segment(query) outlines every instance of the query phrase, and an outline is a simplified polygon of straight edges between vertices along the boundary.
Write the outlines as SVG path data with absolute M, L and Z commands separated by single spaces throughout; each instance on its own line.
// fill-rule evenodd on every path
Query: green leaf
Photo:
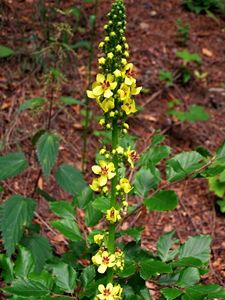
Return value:
M 153 276 L 159 273 L 168 273 L 172 272 L 171 266 L 165 263 L 166 262 L 157 261 L 152 259 L 149 259 L 141 261 L 140 265 L 141 269 L 140 271 L 140 275 L 144 280 L 148 280 L 149 279 Z
M 220 286 L 215 284 L 211 284 L 209 285 L 198 285 L 191 287 L 186 290 L 187 295 L 188 295 L 191 297 L 194 295 L 197 295 L 201 297 L 203 297 L 199 299 L 206 299 L 204 298 L 211 299 L 219 298 L 221 299 L 225 299 L 225 289 L 224 289 Z M 192 298 L 189 299 L 194 299 Z
M 220 198 L 222 198 L 225 194 L 225 182 L 220 182 L 218 178 L 219 177 L 210 177 L 209 179 L 208 177 L 209 189 L 210 191 L 214 193 L 214 194 Z
M 224 163 L 225 161 L 225 141 L 224 141 L 221 146 L 217 149 L 216 154 L 216 158 L 218 162 Z
M 171 190 L 172 191 L 161 190 L 151 197 L 145 200 L 144 199 L 144 203 L 148 209 L 148 210 L 153 211 L 166 211 L 175 209 L 178 203 L 178 199 L 176 194 L 175 192 Z
M 87 186 L 85 182 L 82 174 L 79 170 L 74 168 L 73 166 L 66 164 L 62 164 L 57 170 L 55 174 L 56 180 L 60 187 L 65 191 L 69 193 L 74 196 L 77 196 L 82 193 L 83 189 Z
M 185 244 L 181 246 L 180 251 L 180 259 L 188 257 L 196 258 L 200 260 L 204 263 L 206 263 L 209 261 L 210 255 L 210 244 L 212 239 L 211 238 L 209 235 L 196 235 L 198 236 L 193 236 L 188 239 L 185 243 Z
M 14 152 L 1 156 L 0 157 L 0 171 L 1 169 L 0 176 L 0 180 L 4 180 L 10 177 L 15 176 L 16 176 L 21 173 L 28 167 L 28 163 L 26 159 L 24 154 L 21 152 Z
M 220 210 L 223 214 L 224 212 L 225 214 L 225 199 L 217 201 L 218 206 L 219 204 Z
M 14 264 L 10 258 L 5 255 L 7 254 L 0 254 L 0 262 L 1 276 L 4 280 L 5 283 L 11 283 L 14 278 Z
M 135 174 L 133 183 L 134 185 L 135 191 L 138 196 L 143 197 L 147 196 L 148 192 L 152 189 L 153 189 L 157 188 L 158 184 L 160 181 L 160 174 L 157 168 L 156 170 L 157 176 L 156 176 L 148 169 L 142 168 L 137 172 Z
M 164 295 L 167 300 L 171 300 L 175 299 L 181 295 L 182 293 L 183 292 L 176 288 L 164 288 L 162 289 L 161 290 L 162 294 Z
M 11 49 L 5 46 L 1 45 L 0 46 L 0 58 L 5 58 L 10 56 L 14 54 L 15 52 Z
M 91 50 L 91 46 L 92 47 L 90 42 L 86 40 L 82 40 L 80 41 L 79 41 L 73 45 L 71 45 L 71 48 L 75 50 L 80 48 L 84 48 L 88 50 L 89 51 Z
M 93 281 L 96 275 L 95 267 L 93 265 L 91 265 L 87 267 L 82 271 L 80 278 L 82 283 L 83 288 L 84 287 L 85 288 L 89 283 Z
M 53 266 L 53 274 L 56 278 L 56 285 L 64 291 L 70 293 L 72 293 L 74 290 L 76 286 L 77 273 L 76 272 L 72 267 L 62 262 Z
M 177 284 L 178 285 L 183 288 L 186 288 L 195 285 L 200 279 L 200 274 L 198 269 L 193 267 L 188 267 L 182 271 L 178 281 Z
M 161 145 L 159 146 L 157 145 L 153 147 L 151 145 L 150 147 L 147 151 L 142 154 L 138 162 L 139 165 L 147 167 L 147 166 L 150 167 L 151 165 L 155 165 L 159 163 L 162 159 L 167 158 L 171 151 L 171 148 L 165 145 Z
M 185 62 L 188 63 L 193 61 L 194 62 L 199 62 L 200 64 L 201 60 L 201 56 L 197 53 L 191 53 L 187 50 L 182 50 L 184 51 L 178 51 L 176 52 L 176 56 L 180 58 Z
M 122 230 L 118 232 L 119 236 L 127 235 L 133 238 L 137 243 L 139 242 L 141 238 L 141 234 L 144 229 L 143 227 L 132 227 L 125 230 Z
M 46 132 L 46 133 L 42 135 L 39 139 L 37 143 L 37 153 L 38 159 L 41 165 L 43 173 L 46 179 L 48 179 L 52 168 L 53 167 L 55 162 L 58 155 L 59 147 L 59 139 L 57 135 L 55 134 Z
M 14 271 L 15 271 L 16 277 L 27 277 L 27 275 L 33 271 L 34 271 L 34 260 L 31 254 L 28 250 L 23 247 L 20 246 L 19 249 L 19 254 L 16 259 Z
M 188 112 L 186 112 L 186 120 L 190 122 L 203 121 L 207 121 L 209 118 L 209 116 L 205 109 L 202 106 L 196 105 L 195 104 L 190 106 L 189 105 Z
M 96 225 L 102 217 L 102 213 L 98 210 L 93 207 L 92 203 L 89 203 L 85 210 L 85 222 L 88 227 L 91 227 Z
M 73 205 L 70 202 L 66 201 L 58 201 L 54 202 L 50 202 L 49 205 L 51 210 L 57 215 L 61 217 L 74 219 L 75 212 L 74 209 Z
M 4 288 L 3 290 L 11 294 L 24 297 L 26 298 L 29 297 L 40 297 L 49 294 L 52 288 L 53 283 L 52 279 L 48 273 L 46 272 L 41 272 L 43 273 L 30 275 L 29 278 L 21 277 L 17 279 L 13 282 L 12 286 Z
M 28 109 L 36 109 L 40 107 L 44 104 L 45 104 L 47 100 L 46 98 L 36 97 L 28 100 L 27 100 L 21 104 L 18 110 L 18 112 L 21 112 Z
M 86 186 L 77 197 L 75 195 L 74 201 L 73 201 L 75 205 L 79 207 L 80 208 L 85 209 L 89 203 L 93 201 L 93 192 L 90 188 L 89 186 Z
M 173 158 L 167 161 L 167 179 L 171 182 L 172 182 L 183 179 L 194 171 L 200 168 L 203 164 L 202 162 L 203 158 L 198 152 L 194 151 L 189 151 L 191 152 L 183 152 L 174 156 Z
M 161 237 L 160 237 L 157 243 L 157 251 L 158 255 L 163 262 L 166 262 L 172 260 L 178 254 L 179 250 L 178 248 L 173 250 L 171 250 L 171 247 L 178 241 L 172 239 L 175 233 L 174 231 L 163 234 Z
M 28 226 L 29 226 L 32 220 L 36 204 L 34 200 L 29 198 L 24 197 L 19 195 L 12 195 L 2 206 L 1 227 L 2 231 L 3 243 L 8 255 L 10 256 L 13 254 L 16 245 L 20 240 L 23 234 L 23 229 Z
M 186 266 L 199 267 L 203 265 L 201 264 L 203 264 L 201 260 L 191 257 L 186 257 L 181 259 L 180 259 L 173 262 L 172 265 L 174 267 L 188 267 Z
M 137 268 L 137 266 L 135 262 L 131 259 L 125 257 L 125 261 L 123 270 L 121 271 L 119 271 L 119 277 L 126 278 L 131 276 L 136 272 Z
M 76 99 L 72 97 L 68 96 L 62 96 L 61 98 L 60 96 L 60 101 L 62 102 L 66 105 L 84 105 L 84 101 Z
M 82 235 L 81 234 L 78 226 L 75 222 L 74 220 L 70 219 L 66 218 L 68 219 L 57 220 L 55 221 L 51 221 L 51 225 L 57 229 L 59 231 L 66 237 L 72 241 L 77 241 L 82 239 Z
M 22 240 L 22 244 L 30 251 L 34 259 L 35 265 L 35 272 L 41 272 L 44 266 L 46 261 L 51 258 L 52 254 L 52 249 L 50 244 L 47 238 L 41 235 L 37 234 L 31 237 L 26 237 Z
M 97 210 L 102 211 L 100 212 L 104 213 L 109 209 L 111 208 L 111 202 L 109 198 L 110 197 L 99 196 L 98 195 L 92 203 L 92 206 Z

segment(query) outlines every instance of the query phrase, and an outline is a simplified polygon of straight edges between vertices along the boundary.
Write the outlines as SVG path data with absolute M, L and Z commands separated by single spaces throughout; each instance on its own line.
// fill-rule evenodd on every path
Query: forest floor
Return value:
M 138 137 L 137 147 L 140 152 L 146 149 L 152 136 L 158 129 L 166 134 L 166 143 L 173 148 L 173 153 L 192 150 L 200 145 L 213 151 L 222 143 L 225 137 L 225 16 L 221 16 L 216 20 L 206 15 L 199 15 L 186 11 L 181 5 L 179 0 L 160 1 L 156 0 L 127 0 L 127 37 L 130 48 L 130 59 L 138 69 L 138 82 L 144 89 L 144 93 L 137 97 L 137 103 L 144 108 L 135 115 L 129 118 L 130 133 Z M 6 182 L 3 199 L 13 192 L 31 195 L 39 172 L 35 154 L 30 137 L 46 123 L 46 109 L 33 112 L 25 111 L 18 115 L 17 109 L 27 99 L 46 96 L 42 79 L 43 69 L 42 62 L 34 60 L 28 53 L 32 52 L 36 44 L 40 45 L 44 44 L 43 24 L 33 18 L 37 9 L 37 1 L 3 1 L 2 28 L 1 44 L 13 48 L 26 49 L 17 56 L 0 60 L 0 152 L 3 153 L 17 149 L 23 149 L 32 167 L 22 175 Z M 180 204 L 174 211 L 163 213 L 141 211 L 123 226 L 141 225 L 145 228 L 142 238 L 143 246 L 155 251 L 157 238 L 164 232 L 176 230 L 177 235 L 183 243 L 189 235 L 208 234 L 213 237 L 210 273 L 203 277 L 203 282 L 216 282 L 225 285 L 225 214 L 221 214 L 216 204 L 216 196 L 209 191 L 207 181 L 202 179 L 194 179 L 175 184 L 174 188 L 179 196 Z M 81 169 L 83 137 L 81 107 L 77 105 L 60 108 L 53 105 L 51 128 L 61 135 L 61 144 L 59 158 L 57 164 L 68 162 Z M 80 48 L 72 65 L 71 60 L 64 63 L 62 67 L 66 78 L 59 91 L 53 91 L 53 96 L 56 103 L 60 96 L 70 96 L 77 99 L 83 99 L 87 85 L 89 52 Z M 184 86 L 178 77 L 170 88 L 159 80 L 159 70 L 164 69 L 179 75 L 181 61 L 176 56 L 176 52 L 184 49 L 201 54 L 202 64 L 191 64 L 190 69 L 209 73 L 204 80 L 193 78 Z M 168 104 L 173 98 L 182 100 L 181 110 L 192 104 L 203 105 L 210 117 L 208 121 L 191 123 L 179 121 L 167 114 Z M 100 145 L 96 130 L 99 126 L 93 117 L 88 133 L 88 157 L 85 175 L 87 182 L 91 180 L 90 166 L 93 164 L 96 151 Z M 104 35 L 103 28 L 110 5 L 110 1 L 100 1 L 97 18 L 94 65 L 92 71 L 93 78 L 97 71 L 97 46 Z M 93 4 L 82 4 L 84 8 L 82 17 L 73 39 L 74 43 L 80 40 L 89 40 L 90 32 L 85 29 L 88 17 L 93 11 Z M 71 198 L 56 187 L 53 175 L 48 184 L 41 176 L 37 184 L 57 199 Z M 190 25 L 190 36 L 185 47 L 180 46 L 177 40 L 177 31 L 176 22 L 179 18 Z M 41 221 L 37 220 L 43 226 L 43 230 L 59 253 L 65 250 L 60 236 L 55 236 Z M 47 202 L 38 195 L 37 200 L 39 204 L 38 213 L 46 222 L 54 216 L 49 212 Z M 81 1 L 70 0 L 61 5 L 61 9 L 79 4 Z M 101 113 L 92 101 L 90 107 L 94 116 Z M 51 1 L 45 1 L 51 6 Z

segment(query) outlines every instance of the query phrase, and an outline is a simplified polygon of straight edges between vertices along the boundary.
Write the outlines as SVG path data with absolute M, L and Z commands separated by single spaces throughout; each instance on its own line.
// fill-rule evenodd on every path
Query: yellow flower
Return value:
M 138 159 L 138 155 L 136 151 L 135 150 L 131 150 L 129 146 L 126 152 L 125 151 L 125 156 L 127 156 L 127 159 L 130 164 L 133 169 L 134 167 L 134 162 Z
M 94 234 L 94 242 L 99 245 L 101 245 L 103 241 L 104 235 L 100 234 L 96 234 L 95 236 Z
M 127 85 L 123 83 L 122 85 L 121 83 L 121 85 L 117 92 L 118 92 L 121 102 L 122 101 L 126 100 L 130 98 L 130 94 L 131 90 L 128 85 Z
M 106 61 L 104 57 L 102 57 L 98 59 L 99 64 L 103 64 L 101 65 L 105 64 L 105 60 Z
M 106 161 L 102 160 L 99 163 L 99 165 L 96 165 L 92 166 L 92 171 L 96 174 L 101 176 L 97 179 L 98 181 L 99 186 L 103 187 L 102 186 L 106 185 L 108 178 L 109 180 L 111 179 L 116 175 L 115 170 L 114 164 L 111 162 L 107 163 Z
M 104 44 L 104 42 L 100 42 L 99 44 L 99 48 L 103 48 Z
M 92 262 L 98 266 L 98 272 L 102 274 L 105 273 L 105 272 L 107 269 L 108 268 L 114 267 L 115 263 L 115 255 L 113 254 L 110 255 L 109 252 L 105 251 L 104 252 L 98 251 L 95 256 L 92 257 Z
M 125 112 L 128 115 L 132 113 L 135 113 L 137 111 L 136 108 L 134 100 L 130 99 L 126 101 L 125 101 L 121 107 Z
M 100 101 L 98 102 L 100 106 L 103 110 L 105 112 L 107 112 L 113 109 L 114 109 L 115 105 L 114 100 L 112 97 L 104 99 L 101 103 Z
M 113 207 L 111 209 L 107 210 L 106 214 L 106 218 L 110 223 L 114 223 L 122 219 L 121 218 L 119 211 L 117 210 Z
M 117 300 L 121 299 L 122 289 L 120 285 L 118 285 L 114 287 L 112 284 L 113 283 L 108 283 L 106 287 L 102 284 L 101 283 L 98 287 L 98 289 L 101 294 L 99 294 L 97 295 L 98 299 L 103 300 Z
M 93 179 L 92 184 L 89 185 L 92 190 L 96 192 L 99 192 L 101 187 L 99 183 L 99 179 Z
M 115 256 L 116 260 L 115 263 L 115 267 L 121 270 L 123 270 L 124 266 L 124 254 L 122 250 L 118 248 L 117 248 L 115 252 Z
M 117 45 L 116 47 L 116 51 L 120 52 L 122 50 L 122 46 L 121 45 Z
M 123 75 L 122 74 L 120 70 L 116 69 L 114 72 L 115 77 L 119 77 Z
M 128 193 L 132 190 L 132 186 L 130 185 L 129 180 L 125 178 L 121 178 L 119 183 L 116 188 L 118 189 L 116 190 L 121 190 L 121 188 L 124 192 L 125 193 L 127 194 Z
M 131 95 L 137 95 L 141 92 L 142 88 L 143 87 L 136 87 L 136 84 L 132 84 L 131 87 L 131 92 L 130 90 Z
M 123 154 L 124 152 L 124 148 L 120 146 L 119 145 L 116 149 L 116 152 L 119 154 Z
M 112 90 L 116 89 L 117 83 L 118 82 L 114 81 L 114 76 L 111 74 L 107 74 L 109 75 L 105 76 L 102 74 L 97 74 L 96 78 L 96 82 L 93 83 L 92 87 L 92 91 L 88 90 L 87 93 L 88 97 L 91 98 L 97 98 L 97 99 L 102 95 L 104 95 L 105 98 L 110 98 L 113 94 Z
M 111 52 L 107 54 L 107 57 L 110 59 L 112 59 L 114 56 L 115 55 Z
M 134 72 L 134 67 L 132 63 L 130 63 L 126 65 L 124 69 L 125 77 L 125 84 L 131 86 L 131 85 L 136 83 L 136 79 L 132 76 L 135 76 L 136 74 L 135 70 Z

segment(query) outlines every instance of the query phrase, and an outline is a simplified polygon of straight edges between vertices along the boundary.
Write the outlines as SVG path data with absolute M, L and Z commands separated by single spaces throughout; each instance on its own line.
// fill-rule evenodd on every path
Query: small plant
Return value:
M 159 78 L 160 80 L 165 82 L 168 87 L 172 86 L 173 84 L 174 79 L 173 78 L 173 73 L 169 71 L 162 69 L 159 72 Z
M 192 77 L 192 73 L 189 67 L 190 64 L 193 63 L 201 63 L 201 56 L 197 53 L 191 53 L 187 50 L 182 50 L 184 51 L 178 51 L 176 52 L 176 56 L 182 60 L 182 64 L 180 67 L 179 77 L 180 77 L 183 84 L 187 84 L 190 80 Z
M 189 106 L 186 111 L 184 111 L 180 110 L 181 100 L 179 99 L 174 99 L 168 102 L 168 107 L 167 114 L 176 118 L 177 119 L 181 122 L 185 122 L 185 121 L 193 123 L 193 122 L 202 121 L 206 121 L 209 119 L 209 115 L 208 114 L 202 106 L 193 104 L 194 105 Z
M 186 23 L 184 23 L 182 19 L 178 19 L 176 23 L 177 29 L 177 39 L 178 43 L 182 46 L 186 46 L 189 39 L 190 25 Z
M 183 0 L 183 3 L 187 9 L 188 8 L 191 12 L 192 11 L 198 14 L 201 13 L 207 13 L 212 11 L 223 12 L 225 9 L 225 4 L 224 0 Z
M 170 157 L 172 149 L 164 144 L 165 137 L 159 133 L 153 136 L 149 148 L 139 155 L 127 134 L 129 129 L 127 117 L 136 112 L 136 104 L 133 97 L 141 92 L 141 88 L 137 86 L 134 65 L 128 62 L 129 55 L 127 42 L 124 35 L 126 22 L 124 4 L 122 0 L 115 0 L 108 15 L 109 21 L 105 26 L 106 36 L 99 46 L 104 53 L 99 59 L 99 72 L 91 89 L 87 91 L 88 98 L 94 99 L 104 113 L 99 122 L 108 134 L 107 145 L 102 145 L 92 169 L 94 178 L 88 186 L 80 171 L 68 164 L 61 164 L 54 173 L 55 180 L 62 189 L 73 197 L 72 201 L 58 200 L 42 190 L 41 195 L 49 201 L 49 207 L 59 218 L 50 221 L 50 225 L 44 222 L 54 235 L 56 228 L 62 235 L 66 250 L 64 254 L 55 254 L 46 237 L 40 235 L 40 226 L 32 222 L 33 216 L 37 217 L 35 196 L 38 189 L 31 195 L 25 195 L 22 187 L 23 195 L 13 194 L 0 206 L 0 226 L 5 252 L 0 255 L 0 262 L 4 284 L 2 290 L 10 300 L 22 299 L 41 300 L 59 299 L 64 300 L 74 299 L 91 300 L 150 300 L 151 296 L 145 282 L 151 280 L 157 285 L 161 300 L 201 300 L 217 298 L 225 299 L 225 290 L 217 284 L 204 285 L 200 283 L 201 276 L 208 271 L 211 237 L 207 235 L 199 235 L 191 237 L 184 243 L 176 239 L 174 231 L 163 234 L 157 242 L 157 249 L 154 253 L 142 248 L 141 243 L 142 227 L 130 227 L 122 230 L 120 225 L 128 218 L 144 206 L 150 211 L 166 211 L 175 209 L 178 204 L 178 196 L 170 187 L 176 182 L 192 177 L 210 175 L 214 164 L 225 164 L 225 142 L 219 147 L 213 156 L 206 151 L 197 151 L 183 152 Z M 38 140 L 36 144 L 37 155 L 46 183 L 50 175 L 59 151 L 59 138 L 49 129 Z M 0 180 L 4 182 L 8 178 L 18 175 L 27 169 L 28 163 L 23 152 L 13 152 L 0 156 Z M 129 203 L 128 195 L 136 195 L 141 199 L 140 203 L 133 205 Z M 84 211 L 84 217 L 75 213 L 76 207 Z M 166 168 L 162 172 L 159 166 L 164 159 Z M 133 240 L 127 243 L 124 237 L 128 235 Z M 0 196 L 4 193 L 4 189 L 0 189 Z

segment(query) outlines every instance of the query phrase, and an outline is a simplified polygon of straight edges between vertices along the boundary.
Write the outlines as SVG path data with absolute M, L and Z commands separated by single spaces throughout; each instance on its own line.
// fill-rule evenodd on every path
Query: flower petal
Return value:
M 104 95 L 105 98 L 109 98 L 113 96 L 113 94 L 111 90 L 110 89 L 106 89 L 108 90 L 105 90 Z
M 93 165 L 92 168 L 93 173 L 97 174 L 98 176 L 101 172 L 101 167 L 97 165 Z
M 96 79 L 97 82 L 99 83 L 103 83 L 105 79 L 105 76 L 102 74 L 97 74 Z

